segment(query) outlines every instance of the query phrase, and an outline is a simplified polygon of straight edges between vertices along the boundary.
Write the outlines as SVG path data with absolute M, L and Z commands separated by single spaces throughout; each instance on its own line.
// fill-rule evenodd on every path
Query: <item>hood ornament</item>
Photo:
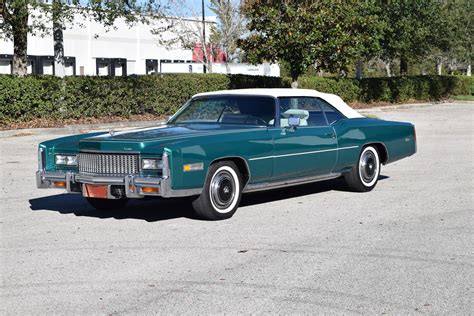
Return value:
M 110 136 L 114 136 L 116 132 L 115 131 L 112 127 L 110 130 L 109 128 L 109 132 Z

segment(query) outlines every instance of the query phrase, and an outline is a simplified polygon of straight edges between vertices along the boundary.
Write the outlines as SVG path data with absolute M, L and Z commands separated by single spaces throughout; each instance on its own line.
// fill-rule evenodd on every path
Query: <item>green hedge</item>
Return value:
M 5 126 L 15 122 L 29 121 L 38 118 L 64 119 L 90 117 L 100 117 L 113 115 L 127 117 L 131 115 L 148 113 L 165 115 L 173 113 L 192 95 L 201 92 L 228 89 L 259 87 L 266 88 L 290 86 L 290 80 L 271 77 L 210 74 L 168 74 L 161 75 L 118 77 L 91 77 L 85 76 L 67 77 L 62 80 L 52 76 L 29 76 L 22 78 L 6 75 L 0 75 L 0 125 Z M 435 100 L 455 94 L 469 94 L 474 79 L 467 77 L 445 76 L 420 76 L 418 77 L 382 78 L 369 78 L 361 80 L 314 77 L 302 77 L 299 82 L 300 88 L 307 88 L 339 95 L 346 101 L 358 101 L 365 102 L 382 101 L 397 102 L 414 99 L 421 100 Z
M 337 94 L 343 98 L 347 102 L 355 101 L 366 102 L 401 102 L 411 100 L 437 100 L 448 97 L 452 95 L 467 95 L 472 93 L 471 86 L 474 81 L 473 77 L 451 76 L 413 76 L 409 77 L 371 78 L 365 78 L 361 80 L 341 78 L 307 77 L 302 77 L 299 81 L 299 87 L 302 88 L 314 89 L 319 91 Z

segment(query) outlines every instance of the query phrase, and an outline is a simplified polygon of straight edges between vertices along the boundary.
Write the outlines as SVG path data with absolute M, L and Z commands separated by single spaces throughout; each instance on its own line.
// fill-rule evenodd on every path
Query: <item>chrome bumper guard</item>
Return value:
M 40 170 L 36 172 L 36 178 L 37 188 L 65 188 L 68 193 L 83 193 L 84 184 L 107 185 L 108 189 L 107 198 L 112 199 L 120 198 L 113 194 L 113 186 L 119 186 L 124 188 L 125 197 L 130 198 L 142 198 L 146 196 L 159 196 L 167 198 L 172 197 L 179 197 L 197 195 L 201 194 L 203 188 L 197 189 L 175 190 L 171 188 L 171 179 L 169 175 L 169 166 L 165 164 L 162 177 L 140 177 L 133 175 L 128 175 L 119 177 L 92 175 L 88 175 L 72 172 L 51 172 Z M 144 192 L 142 188 L 158 188 L 157 192 Z M 57 187 L 54 182 L 65 182 L 65 187 Z
M 171 190 L 168 179 L 160 178 L 146 178 L 129 175 L 124 177 L 116 177 L 96 176 L 86 175 L 70 172 L 65 172 L 61 173 L 57 172 L 37 171 L 36 174 L 36 182 L 38 188 L 61 188 L 54 185 L 54 182 L 65 182 L 65 188 L 68 193 L 82 193 L 82 186 L 86 184 L 103 185 L 108 185 L 108 198 L 112 199 L 116 198 L 111 191 L 111 186 L 123 186 L 126 198 L 142 198 L 146 196 L 154 196 L 171 197 L 175 196 L 173 191 L 181 191 L 179 190 Z M 159 188 L 158 192 L 143 192 L 143 187 L 152 188 Z

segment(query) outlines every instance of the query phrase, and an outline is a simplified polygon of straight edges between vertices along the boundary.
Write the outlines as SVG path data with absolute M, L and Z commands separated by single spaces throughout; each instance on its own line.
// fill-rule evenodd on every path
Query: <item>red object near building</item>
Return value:
M 192 55 L 192 60 L 196 62 L 202 62 L 204 59 L 204 54 L 201 43 L 195 43 L 193 48 Z M 214 63 L 221 63 L 226 62 L 226 57 L 225 53 L 222 49 L 218 48 L 217 49 L 213 49 L 211 55 L 213 64 Z M 209 42 L 206 46 L 207 51 L 210 52 L 211 48 Z

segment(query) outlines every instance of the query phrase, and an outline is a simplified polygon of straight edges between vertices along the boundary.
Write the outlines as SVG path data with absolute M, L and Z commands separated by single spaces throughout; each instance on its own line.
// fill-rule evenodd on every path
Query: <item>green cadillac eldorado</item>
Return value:
M 157 197 L 163 198 L 193 196 L 193 209 L 201 218 L 214 220 L 230 218 L 235 212 L 244 193 L 343 177 L 350 189 L 361 192 L 373 190 L 378 180 L 381 166 L 414 154 L 416 150 L 415 126 L 409 123 L 389 121 L 364 117 L 351 108 L 338 96 L 305 89 L 246 89 L 204 93 L 195 95 L 163 125 L 130 131 L 84 134 L 65 137 L 44 142 L 39 145 L 37 178 L 37 188 L 61 188 L 70 193 L 81 193 L 92 206 L 98 209 L 115 209 L 123 207 L 130 198 Z

